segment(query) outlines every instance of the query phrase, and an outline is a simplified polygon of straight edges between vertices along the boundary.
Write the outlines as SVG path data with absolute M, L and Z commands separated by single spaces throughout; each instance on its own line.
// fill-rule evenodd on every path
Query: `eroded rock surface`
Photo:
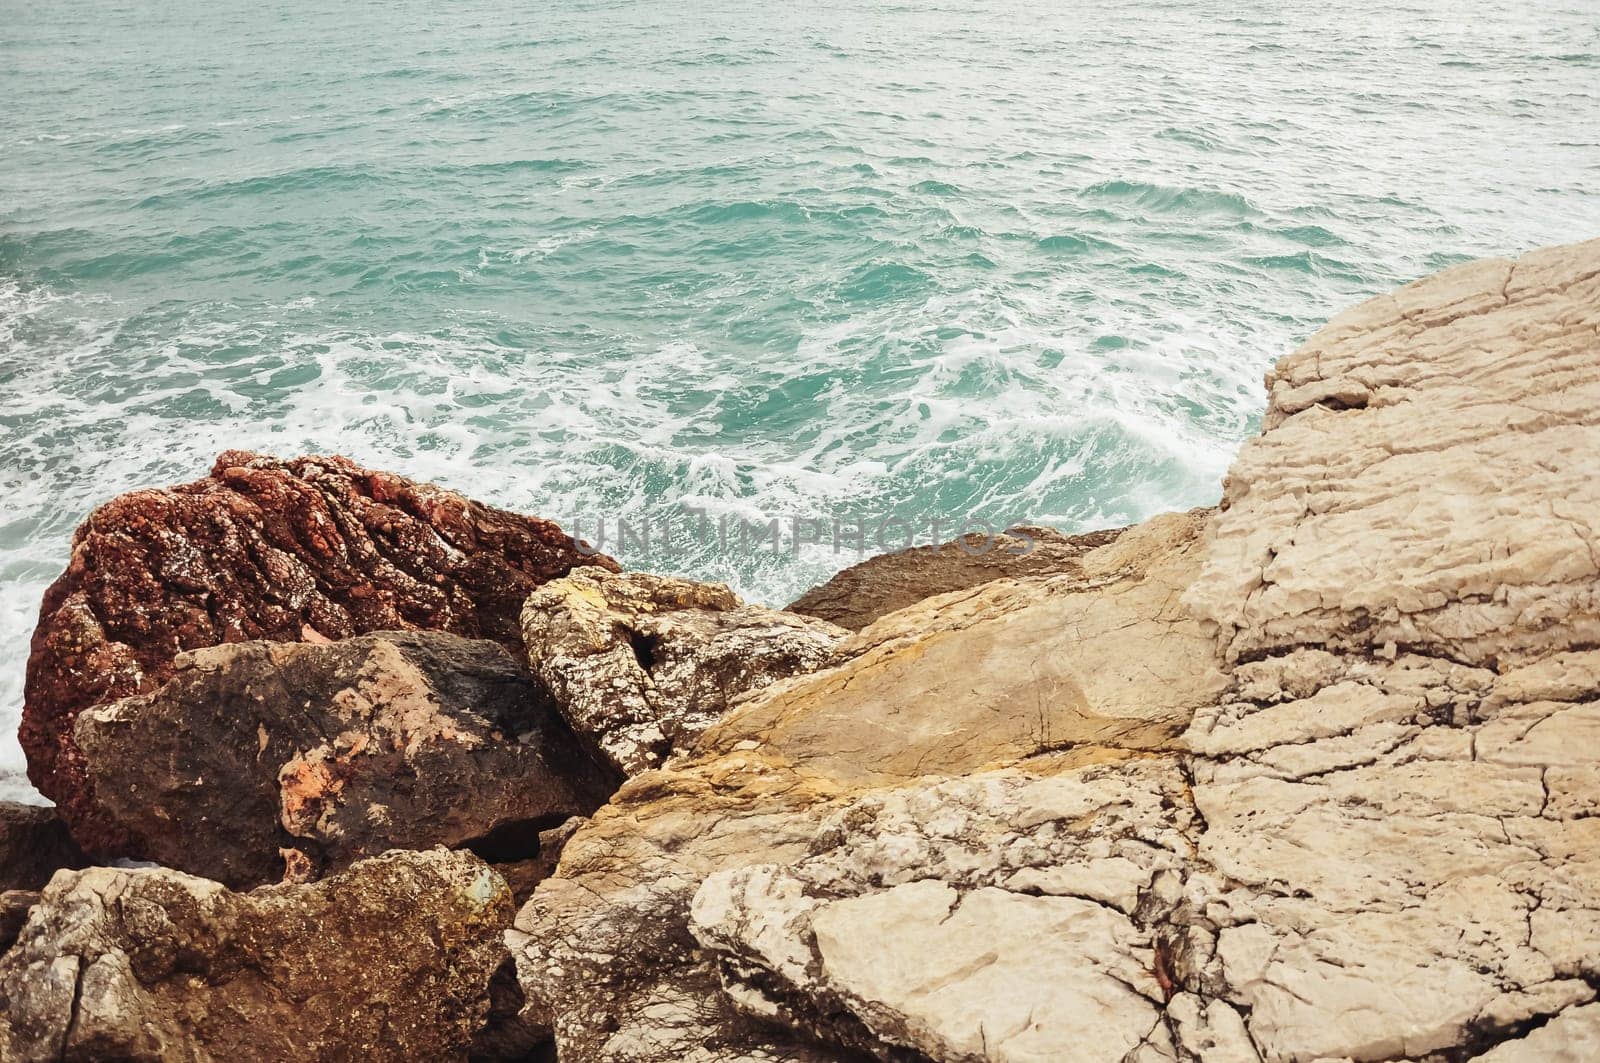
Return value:
M 724 585 L 637 573 L 617 574 L 591 568 L 552 582 L 529 596 L 522 614 L 523 635 L 530 666 L 551 692 L 564 717 L 601 760 L 627 776 L 659 765 L 671 750 L 684 747 L 721 717 L 740 696 L 824 664 L 846 633 L 832 624 L 744 603 Z
M 591 811 L 610 795 L 611 782 L 581 749 L 542 691 L 509 652 L 494 642 L 435 632 L 383 632 L 327 644 L 252 642 L 223 645 L 180 655 L 172 678 L 158 690 L 85 711 L 78 717 L 76 739 L 102 810 L 153 860 L 239 888 L 280 880 L 286 868 L 303 881 L 393 848 L 474 847 L 490 860 L 536 857 L 539 831 Z
M 828 581 L 808 591 L 787 607 L 790 611 L 828 621 L 851 630 L 860 630 L 883 616 L 936 595 L 972 588 L 997 579 L 1080 573 L 1079 560 L 1087 552 L 1112 541 L 1125 529 L 1112 529 L 1069 535 L 1051 528 L 1024 526 L 999 534 L 970 533 L 946 543 L 905 549 L 873 557 L 841 571 Z
M 1209 559 L 1187 602 L 1215 628 L 1232 680 L 1228 695 L 1193 722 L 1194 800 L 1204 819 L 1191 891 L 1217 933 L 1216 958 L 1198 969 L 1250 1014 L 1249 1031 L 1267 1059 L 1419 1057 L 1432 1052 L 1475 1052 L 1594 1000 L 1600 987 L 1600 658 L 1600 411 L 1600 241 L 1460 267 L 1367 303 L 1337 318 L 1273 371 L 1265 435 L 1245 446 L 1231 472 Z
M 21 1063 L 106 1060 L 276 1061 L 301 1058 L 393 1061 L 465 1059 L 468 1045 L 487 1012 L 489 977 L 503 956 L 502 927 L 511 914 L 511 897 L 503 882 L 472 855 L 437 851 L 392 853 L 358 863 L 340 875 L 309 886 L 269 886 L 241 895 L 207 880 L 168 870 L 98 868 L 59 874 L 44 891 L 15 945 L 0 960 L 0 1058 Z
M 322 641 L 378 630 L 433 629 L 490 639 L 519 651 L 518 614 L 529 591 L 581 564 L 615 568 L 611 559 L 586 554 L 554 523 L 494 509 L 447 490 L 364 468 L 338 456 L 281 460 L 234 450 L 221 455 L 208 478 L 174 488 L 130 492 L 97 509 L 76 532 L 69 567 L 45 594 L 29 658 L 20 736 L 34 784 L 56 802 L 80 843 L 92 850 L 117 851 L 129 841 L 97 813 L 73 737 L 73 722 L 84 708 L 155 689 L 171 675 L 179 652 L 245 640 Z
M 822 818 L 803 861 L 742 867 L 710 874 L 695 893 L 690 928 L 700 945 L 713 952 L 726 996 L 738 1010 L 754 1017 L 800 1028 L 820 1042 L 882 1058 L 1057 1060 L 1068 1045 L 1092 1045 L 1109 1060 L 1172 1047 L 1163 1019 L 1164 989 L 1158 974 L 1171 943 L 1152 931 L 1156 913 L 1174 906 L 1192 813 L 1182 798 L 1185 780 L 1170 761 L 1134 760 L 1053 774 L 1049 763 L 1036 762 L 1036 771 L 998 770 L 951 781 L 873 792 Z
M 751 743 L 763 753 L 853 786 L 880 785 L 936 774 L 959 774 L 1037 753 L 1091 745 L 1160 749 L 1184 729 L 1196 709 L 1213 702 L 1225 684 L 1204 629 L 1181 609 L 1179 598 L 1200 567 L 1200 538 L 1212 511 L 1198 510 L 1155 518 L 1082 557 L 1073 573 L 1040 580 L 1002 580 L 932 598 L 883 618 L 838 647 L 839 665 L 781 682 L 710 729 L 698 747 L 705 751 L 731 751 Z
M 1083 555 L 1071 575 L 990 582 L 887 614 L 838 648 L 832 666 L 780 682 L 737 704 L 686 754 L 631 781 L 568 842 L 557 873 L 538 887 L 510 935 L 527 999 L 525 1018 L 552 1027 L 565 1060 L 760 1059 L 1232 1061 L 1581 1059 L 1593 1052 L 1600 967 L 1600 458 L 1600 241 L 1459 268 L 1362 305 L 1332 322 L 1272 373 L 1264 433 L 1241 450 L 1220 513 L 1161 517 Z

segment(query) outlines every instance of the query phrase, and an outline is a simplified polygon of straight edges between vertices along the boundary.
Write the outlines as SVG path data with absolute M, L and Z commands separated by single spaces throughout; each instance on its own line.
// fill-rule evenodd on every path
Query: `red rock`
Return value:
M 611 558 L 586 553 L 553 522 L 488 507 L 443 488 L 361 468 L 343 457 L 306 457 L 284 461 L 239 450 L 220 454 L 209 477 L 183 486 L 129 492 L 96 509 L 75 533 L 70 564 L 44 596 L 28 664 L 20 737 L 33 783 L 55 803 L 81 845 L 104 854 L 133 852 L 125 835 L 98 811 L 72 736 L 76 715 L 86 707 L 154 689 L 169 678 L 178 652 L 243 640 L 320 641 L 380 630 L 430 629 L 494 640 L 519 654 L 518 613 L 533 588 L 586 563 L 616 570 Z

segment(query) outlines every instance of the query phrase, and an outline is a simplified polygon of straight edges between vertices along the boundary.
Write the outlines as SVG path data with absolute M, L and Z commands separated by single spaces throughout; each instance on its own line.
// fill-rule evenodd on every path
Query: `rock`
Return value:
M 744 603 L 725 586 L 637 573 L 617 574 L 591 568 L 548 583 L 529 596 L 522 612 L 522 631 L 530 666 L 552 693 L 563 716 L 599 759 L 628 776 L 658 765 L 672 749 L 686 747 L 741 696 L 825 663 L 846 632 L 830 624 Z
M 37 902 L 40 896 L 37 890 L 8 889 L 0 892 L 0 955 L 15 942 L 33 906 Z
M 519 905 L 525 902 L 538 884 L 554 872 L 565 844 L 586 820 L 579 817 L 573 817 L 555 827 L 537 833 L 537 849 L 533 856 L 511 861 L 491 863 L 492 867 L 507 883 Z
M 15 946 L 0 959 L 0 1058 L 19 1061 L 104 1060 L 462 1059 L 488 1008 L 488 981 L 503 955 L 501 932 L 512 906 L 503 883 L 470 853 L 394 852 L 358 863 L 340 875 L 312 885 L 263 887 L 241 895 L 209 881 L 170 870 L 98 868 L 59 874 L 44 891 Z
M 170 681 L 156 691 L 83 711 L 77 720 L 76 741 L 101 811 L 152 860 L 240 888 L 283 879 L 288 860 L 295 880 L 306 881 L 394 848 L 468 847 L 490 860 L 521 860 L 539 853 L 538 832 L 598 807 L 614 787 L 578 746 L 545 695 L 507 651 L 495 643 L 438 632 L 382 632 L 326 643 L 237 642 L 179 655 Z
M 1181 733 L 1197 708 L 1212 703 L 1225 685 L 1204 629 L 1179 608 L 1179 598 L 1200 567 L 1200 543 L 1210 510 L 1160 516 L 1083 556 L 1075 573 L 1038 580 L 999 580 L 965 591 L 935 597 L 887 616 L 838 647 L 838 665 L 780 683 L 711 728 L 699 745 L 706 751 L 732 752 L 745 746 L 848 785 L 887 784 L 934 774 L 960 774 L 1038 753 L 1086 746 L 1161 749 Z
M 688 750 L 629 781 L 574 834 L 507 934 L 525 997 L 521 1021 L 553 1030 L 563 1061 L 767 1059 L 1231 1061 L 1556 1059 L 1592 1056 L 1600 980 L 1600 650 L 1600 241 L 1454 269 L 1340 316 L 1273 371 L 1263 434 L 1240 451 L 1219 512 L 1157 517 L 1082 555 L 1072 573 L 991 582 L 927 599 L 884 616 L 838 646 L 828 666 L 775 683 L 739 701 Z
M 910 548 L 873 557 L 841 571 L 825 583 L 813 588 L 787 607 L 790 611 L 825 620 L 851 630 L 860 630 L 889 613 L 937 595 L 972 588 L 997 579 L 1079 573 L 1078 562 L 1085 552 L 1112 542 L 1124 528 L 1068 535 L 1047 527 L 1020 526 L 993 536 L 975 532 L 941 544 Z
M 763 864 L 786 869 L 839 842 L 828 840 L 867 814 L 859 802 L 882 787 L 905 788 L 927 777 L 994 771 L 980 786 L 1014 787 L 1025 777 L 1005 774 L 1019 760 L 1039 765 L 1038 773 L 1102 770 L 1172 743 L 1196 708 L 1215 700 L 1224 685 L 1201 627 L 1175 609 L 1197 566 L 1206 513 L 1172 514 L 1133 530 L 1084 558 L 1085 573 L 1042 580 L 1004 580 L 929 600 L 886 617 L 839 648 L 834 666 L 777 683 L 736 704 L 686 756 L 631 780 L 567 843 L 556 875 L 539 884 L 508 936 L 526 997 L 525 1021 L 554 1030 L 563 1060 L 838 1059 L 843 1051 L 899 1059 L 877 1033 L 911 1022 L 886 1015 L 871 1025 L 838 1001 L 837 989 L 797 986 L 772 992 L 791 1001 L 778 1025 L 752 993 L 770 977 L 752 972 L 748 983 L 732 980 L 728 957 L 719 958 L 697 942 L 689 913 L 700 886 L 715 876 Z M 962 834 L 965 815 L 938 789 L 920 798 L 913 817 L 950 821 L 929 829 L 957 834 L 922 846 L 883 828 L 886 845 L 874 866 L 830 886 L 870 895 L 893 867 L 897 882 L 938 874 L 928 862 L 943 851 L 948 864 L 978 864 L 984 858 L 967 850 L 980 837 L 991 837 L 997 852 L 1036 845 L 1023 827 L 1012 835 L 991 804 L 991 826 Z M 1121 895 L 1137 892 L 1135 858 L 1097 864 L 1079 879 L 1120 874 Z M 1118 1029 L 1159 1015 L 1151 1004 L 1126 1014 Z M 1067 837 L 1034 855 L 1067 854 L 1081 843 Z M 1145 955 L 1108 960 L 1117 972 Z M 894 945 L 873 937 L 886 956 Z
M 1194 801 L 1204 820 L 1188 890 L 1216 944 L 1213 956 L 1197 956 L 1194 976 L 1249 1015 L 1249 1034 L 1266 1059 L 1474 1056 L 1595 1000 L 1600 978 L 1600 732 L 1600 465 L 1600 241 L 1459 267 L 1369 302 L 1335 319 L 1271 373 L 1264 435 L 1246 444 L 1231 471 L 1207 561 L 1186 605 L 1213 628 L 1231 683 L 1224 697 L 1192 724 Z
M 1186 855 L 1184 833 L 1192 813 L 1181 799 L 1185 781 L 1171 763 L 1135 760 L 1052 774 L 1001 770 L 952 781 L 870 793 L 822 819 L 804 860 L 719 871 L 702 881 L 690 910 L 690 927 L 699 944 L 714 954 L 726 998 L 750 1017 L 799 1028 L 818 1041 L 885 1059 L 1059 1059 L 1067 1045 L 1093 1045 L 1106 1059 L 1122 1059 L 1148 1044 L 1171 1047 L 1160 1013 L 1165 1000 L 1157 956 L 1169 945 L 1150 930 L 1148 914 L 1162 905 Z
M 59 868 L 83 868 L 87 860 L 51 807 L 0 801 L 0 890 L 35 890 L 43 886 Z
M 171 676 L 179 652 L 249 640 L 325 642 L 375 630 L 434 629 L 495 640 L 520 653 L 517 619 L 524 597 L 537 586 L 582 564 L 616 568 L 609 558 L 586 554 L 553 523 L 487 507 L 448 490 L 365 469 L 337 456 L 278 460 L 236 450 L 220 455 L 209 477 L 177 488 L 137 491 L 118 497 L 93 512 L 74 535 L 71 562 L 44 597 L 28 664 L 20 738 L 35 786 L 56 802 L 81 845 L 104 854 L 125 850 L 128 840 L 98 814 L 73 739 L 73 722 L 84 708 L 152 690 Z
M 1583 1063 L 1600 1058 L 1600 1005 L 1590 1004 L 1563 1012 L 1544 1025 L 1534 1029 L 1523 1037 L 1501 1043 L 1482 1055 L 1475 1057 L 1476 1063 Z

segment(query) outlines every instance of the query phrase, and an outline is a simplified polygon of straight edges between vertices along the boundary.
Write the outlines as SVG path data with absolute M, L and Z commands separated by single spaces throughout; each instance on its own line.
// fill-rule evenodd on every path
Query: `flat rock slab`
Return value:
M 873 793 L 834 811 L 818 824 L 811 857 L 785 865 L 754 865 L 712 873 L 696 892 L 690 913 L 691 931 L 716 962 L 728 998 L 749 1017 L 801 1028 L 821 1042 L 884 1059 L 1049 1061 L 1063 1058 L 1063 1045 L 1093 1045 L 1109 1059 L 1131 1058 L 1142 1045 L 1171 1046 L 1161 1018 L 1166 993 L 1157 975 L 1157 952 L 1168 945 L 1143 917 L 1171 900 L 1190 816 L 1179 799 L 1184 781 L 1171 763 L 1131 760 L 1048 775 L 1009 770 Z
M 327 644 L 248 642 L 214 647 L 179 656 L 173 677 L 159 690 L 85 711 L 78 717 L 76 739 L 102 810 L 153 860 L 239 888 L 280 880 L 287 870 L 301 879 L 312 878 L 392 848 L 477 847 L 490 859 L 522 859 L 538 854 L 538 832 L 601 805 L 614 787 L 581 749 L 545 695 L 508 651 L 493 642 L 437 632 L 383 632 Z
M 1040 579 L 999 580 L 926 600 L 886 616 L 840 646 L 832 665 L 776 685 L 716 722 L 700 742 L 701 750 L 728 752 L 747 746 L 852 786 L 889 784 L 932 774 L 957 774 L 1043 752 L 1085 746 L 1157 749 L 1170 745 L 1199 707 L 1212 703 L 1225 686 L 1206 631 L 1179 606 L 1181 595 L 1198 571 L 1209 510 L 1156 517 L 1082 557 L 1073 573 Z
M 448 490 L 363 468 L 341 457 L 308 457 L 285 461 L 240 451 L 222 453 L 208 477 L 179 487 L 130 492 L 98 508 L 75 533 L 69 567 L 45 593 L 28 663 L 20 737 L 33 783 L 57 804 L 81 845 L 106 854 L 127 849 L 128 839 L 97 812 L 73 736 L 73 722 L 83 708 L 155 689 L 171 675 L 179 652 L 246 640 L 324 641 L 376 630 L 431 629 L 490 639 L 519 651 L 518 614 L 529 591 L 579 565 L 616 566 L 610 559 L 586 553 L 554 523 L 487 507 Z

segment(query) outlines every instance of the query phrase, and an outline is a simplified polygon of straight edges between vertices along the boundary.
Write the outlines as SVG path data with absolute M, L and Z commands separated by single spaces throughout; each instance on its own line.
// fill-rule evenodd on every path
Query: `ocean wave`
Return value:
M 105 9 L 100 31 L 42 34 L 24 46 L 36 62 L 0 68 L 7 109 L 0 213 L 0 475 L 12 505 L 0 527 L 1 733 L 14 720 L 32 611 L 88 509 L 123 490 L 200 476 L 222 448 L 343 453 L 562 521 L 688 503 L 734 518 L 867 510 L 1095 527 L 1215 499 L 1226 460 L 1257 424 L 1262 370 L 1352 300 L 1451 263 L 1598 232 L 1593 23 L 1582 7 L 1492 8 L 1465 22 L 1442 0 L 1416 0 L 1409 30 L 1377 51 L 1310 8 L 1240 16 L 1230 27 L 1186 2 L 1098 7 L 1091 30 L 1072 4 L 1015 14 L 989 4 L 838 7 L 822 29 L 781 8 L 728 5 L 709 39 L 695 9 L 649 0 L 611 7 L 599 33 L 589 5 L 545 5 L 534 16 L 399 0 L 382 10 L 342 12 L 365 32 L 338 44 L 276 10 L 233 12 L 225 79 L 173 52 L 211 12 L 151 5 Z M 630 563 L 728 582 L 754 600 L 780 604 L 852 559 L 809 548 L 798 554 L 646 553 Z M 36 11 L 35 28 L 81 17 L 59 4 Z
M 1108 180 L 1083 188 L 1081 195 L 1091 200 L 1115 200 L 1131 203 L 1159 214 L 1220 214 L 1242 217 L 1257 215 L 1261 212 L 1242 195 L 1215 189 L 1170 186 L 1138 181 Z

